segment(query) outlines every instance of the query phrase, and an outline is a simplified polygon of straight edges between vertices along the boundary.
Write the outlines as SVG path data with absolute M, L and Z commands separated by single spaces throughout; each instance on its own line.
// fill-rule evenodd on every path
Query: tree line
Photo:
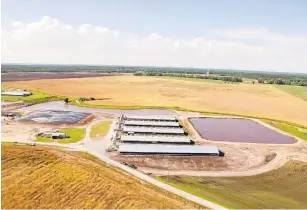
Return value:
M 296 78 L 298 79 L 283 79 L 279 78 L 273 79 L 268 79 L 258 78 L 258 83 L 266 84 L 270 84 L 285 85 L 290 85 L 303 86 L 307 86 L 307 80 Z
M 204 79 L 221 80 L 225 82 L 237 83 L 242 82 L 243 82 L 242 78 L 238 77 L 225 76 L 213 75 L 192 74 L 182 73 L 164 73 L 156 71 L 144 71 L 142 72 L 137 72 L 133 74 L 136 76 L 161 76 L 178 77 L 191 78 Z
M 307 86 L 307 74 L 297 73 L 279 73 L 273 72 L 251 71 L 234 70 L 224 69 L 207 69 L 203 68 L 157 67 L 131 66 L 109 66 L 103 65 L 99 66 L 89 65 L 32 65 L 10 64 L 2 64 L 2 73 L 13 72 L 85 72 L 108 73 L 134 73 L 135 75 L 160 76 L 164 76 L 183 77 L 205 79 L 221 80 L 227 82 L 242 82 L 242 78 L 251 79 L 260 83 L 284 85 L 290 85 Z

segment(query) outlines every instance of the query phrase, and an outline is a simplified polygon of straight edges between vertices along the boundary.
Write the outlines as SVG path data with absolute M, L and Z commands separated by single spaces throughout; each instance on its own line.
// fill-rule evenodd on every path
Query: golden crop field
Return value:
M 79 152 L 67 151 L 54 147 L 32 146 L 8 144 L 2 144 L 2 172 L 1 207 L 8 209 L 34 209 L 41 208 L 65 209 L 108 208 L 135 208 L 133 209 L 165 208 L 200 208 L 195 204 L 185 200 L 175 195 L 162 190 L 156 187 L 125 174 L 117 169 L 107 166 L 94 157 L 87 154 Z
M 307 109 L 307 101 L 289 94 L 270 85 L 244 83 L 238 84 L 222 84 L 206 82 L 153 77 L 121 76 L 112 77 L 90 78 L 63 79 L 53 80 L 41 80 L 3 83 L 4 86 L 19 87 L 23 88 L 36 89 L 45 92 L 64 96 L 77 97 L 89 97 L 102 98 L 105 100 L 99 100 L 88 102 L 89 103 L 99 105 L 122 106 L 176 106 L 193 110 L 202 111 L 219 112 L 237 114 L 277 119 L 307 125 L 307 115 L 305 114 Z

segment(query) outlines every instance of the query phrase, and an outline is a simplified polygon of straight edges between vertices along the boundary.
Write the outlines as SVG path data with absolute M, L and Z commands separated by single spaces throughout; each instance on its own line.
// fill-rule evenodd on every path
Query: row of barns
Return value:
M 149 155 L 210 155 L 217 156 L 221 154 L 216 146 L 206 146 L 194 145 L 195 143 L 188 135 L 180 124 L 176 116 L 163 115 L 153 116 L 128 116 L 122 115 L 120 118 L 118 128 L 119 138 L 118 136 L 119 147 L 118 149 L 119 153 L 127 155 L 141 155 L 139 154 Z

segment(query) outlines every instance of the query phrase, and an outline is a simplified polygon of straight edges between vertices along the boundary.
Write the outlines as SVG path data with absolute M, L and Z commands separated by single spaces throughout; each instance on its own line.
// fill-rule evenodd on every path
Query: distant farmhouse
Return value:
M 7 92 L 3 92 L 2 91 L 1 96 L 21 96 L 23 97 L 32 95 L 32 92 L 22 91 L 5 91 Z
M 48 138 L 57 139 L 65 139 L 67 137 L 65 133 L 59 133 L 51 131 L 47 131 L 38 135 L 39 136 Z

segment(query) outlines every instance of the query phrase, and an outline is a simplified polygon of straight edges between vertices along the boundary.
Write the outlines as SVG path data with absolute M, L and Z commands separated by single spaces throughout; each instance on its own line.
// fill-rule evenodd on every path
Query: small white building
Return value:
M 49 131 L 45 131 L 47 132 L 43 132 L 42 134 L 39 134 L 40 136 L 50 138 L 53 136 L 51 135 L 55 132 Z
M 66 134 L 64 133 L 60 133 L 49 131 L 47 131 L 43 133 L 42 132 L 41 136 L 44 137 L 55 139 L 64 139 L 66 138 Z
M 66 138 L 66 134 L 64 133 L 53 133 L 51 136 L 52 139 L 65 139 Z
M 2 92 L 1 95 L 4 96 L 23 96 L 23 97 L 32 95 L 32 92 L 22 91 L 5 91 L 7 92 Z

